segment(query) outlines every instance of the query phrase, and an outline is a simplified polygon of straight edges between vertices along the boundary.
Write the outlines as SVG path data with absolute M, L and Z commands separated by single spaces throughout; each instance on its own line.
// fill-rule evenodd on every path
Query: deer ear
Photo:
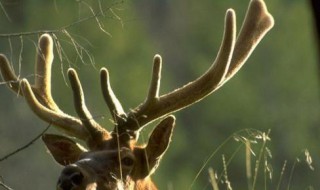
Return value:
M 86 151 L 84 148 L 77 143 L 72 140 L 71 139 L 64 136 L 51 134 L 46 134 L 42 136 L 42 139 L 45 143 L 48 149 L 56 161 L 60 164 L 64 166 L 75 162 L 79 159 L 79 157 L 82 153 Z
M 159 123 L 153 131 L 149 138 L 149 140 L 145 150 L 148 162 L 149 172 L 149 174 L 152 174 L 155 169 L 157 168 L 162 157 L 166 151 L 170 143 L 173 130 L 175 123 L 175 117 L 171 115 L 172 116 L 169 116 Z

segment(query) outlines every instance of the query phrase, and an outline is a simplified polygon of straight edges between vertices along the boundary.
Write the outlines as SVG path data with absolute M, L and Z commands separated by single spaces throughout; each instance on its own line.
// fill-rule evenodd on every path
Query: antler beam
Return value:
M 101 86 L 104 98 L 107 104 L 115 123 L 118 132 L 122 133 L 125 132 L 136 138 L 140 129 L 148 123 L 154 120 L 165 116 L 199 101 L 216 90 L 228 81 L 243 65 L 259 42 L 272 27 L 274 23 L 273 18 L 268 12 L 264 3 L 262 0 L 252 0 L 250 4 L 240 32 L 236 40 L 236 19 L 235 12 L 231 9 L 226 11 L 223 39 L 219 51 L 215 60 L 207 72 L 195 80 L 169 93 L 159 96 L 162 62 L 161 57 L 157 54 L 154 59 L 153 71 L 148 94 L 144 103 L 136 107 L 126 114 L 111 88 L 108 70 L 102 67 L 100 74 Z M 27 80 L 23 79 L 21 82 L 11 69 L 8 61 L 4 55 L 0 55 L 0 67 L 4 80 L 8 82 L 9 88 L 21 95 L 20 90 L 24 95 L 32 110 L 42 119 L 57 126 L 68 134 L 83 140 L 87 141 L 94 138 L 106 139 L 110 138 L 110 134 L 97 123 L 93 119 L 86 107 L 81 85 L 75 70 L 71 69 L 67 72 L 69 77 L 74 96 L 75 107 L 79 118 L 72 117 L 61 111 L 55 103 L 51 94 L 51 67 L 53 58 L 52 47 L 52 40 L 50 36 L 46 34 L 39 39 L 39 49 L 37 57 L 35 79 L 35 83 L 31 86 Z
M 154 59 L 154 70 L 150 86 L 149 93 L 145 102 L 128 113 L 128 122 L 124 124 L 123 128 L 128 128 L 132 130 L 137 130 L 148 123 L 160 117 L 162 117 L 199 101 L 216 90 L 229 80 L 243 65 L 259 42 L 269 30 L 273 27 L 274 23 L 273 17 L 268 12 L 264 2 L 261 0 L 252 0 L 250 4 L 244 21 L 241 30 L 237 39 L 235 37 L 236 29 L 235 12 L 231 9 L 227 10 L 225 20 L 224 34 L 218 55 L 212 65 L 206 73 L 194 81 L 165 95 L 158 97 L 160 82 L 161 60 L 160 56 L 156 55 Z

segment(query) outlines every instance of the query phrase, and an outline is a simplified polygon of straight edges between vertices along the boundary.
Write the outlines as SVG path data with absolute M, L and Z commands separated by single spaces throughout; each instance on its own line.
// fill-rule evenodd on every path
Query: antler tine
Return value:
M 23 79 L 20 84 L 18 77 L 14 73 L 10 66 L 9 62 L 4 55 L 0 55 L 0 67 L 3 78 L 7 83 L 9 88 L 18 94 L 24 96 L 31 109 L 42 119 L 48 122 L 53 124 L 68 134 L 77 138 L 84 140 L 86 140 L 89 135 L 87 131 L 83 126 L 82 122 L 78 119 L 68 115 L 61 111 L 55 103 L 52 97 L 51 92 L 51 67 L 53 59 L 53 45 L 52 38 L 47 34 L 43 34 L 39 40 L 39 48 L 37 52 L 37 57 L 35 73 L 35 84 L 31 86 L 27 79 Z
M 101 87 L 104 99 L 107 104 L 108 107 L 111 114 L 116 125 L 118 125 L 125 122 L 127 116 L 126 115 L 124 111 L 120 102 L 115 95 L 111 87 L 110 82 L 109 73 L 107 69 L 106 68 L 102 68 L 100 71 L 100 79 Z
M 88 110 L 86 106 L 83 92 L 81 84 L 76 72 L 73 68 L 68 70 L 68 75 L 71 86 L 73 92 L 74 102 L 75 109 L 82 122 L 84 127 L 87 129 L 90 134 L 91 139 L 87 139 L 93 141 L 96 143 L 99 143 L 108 138 L 110 138 L 110 134 L 96 122 L 95 121 L 92 116 Z
M 19 94 L 19 86 L 20 86 L 18 78 L 13 71 L 10 65 L 8 60 L 5 55 L 1 54 L 0 55 L 0 72 L 1 70 L 2 77 L 7 84 L 8 87 L 12 90 L 18 94 Z
M 43 34 L 39 39 L 38 48 L 36 59 L 35 70 L 35 78 L 33 87 L 33 91 L 34 91 L 37 97 L 42 104 L 50 109 L 55 110 L 59 110 L 58 106 L 57 106 L 52 97 L 51 92 L 51 71 L 53 59 L 53 42 L 51 37 L 47 34 Z
M 141 104 L 139 110 L 142 114 L 143 113 L 149 112 L 147 110 L 151 109 L 156 105 L 159 103 L 159 93 L 161 76 L 162 64 L 162 59 L 160 55 L 156 54 L 154 57 L 153 65 L 152 76 L 150 83 L 149 89 L 147 97 L 145 101 L 142 105 Z M 137 125 L 140 125 L 141 128 L 143 125 L 139 120 L 139 113 L 134 112 L 133 111 L 134 115 Z M 148 116 L 150 119 L 150 116 L 146 114 L 147 115 L 141 115 L 141 117 L 145 117 L 147 119 Z M 129 118 L 133 116 L 129 114 Z
M 148 95 L 146 101 L 145 105 L 151 104 L 157 101 L 159 97 L 159 93 L 161 76 L 162 64 L 162 60 L 161 56 L 157 54 L 154 58 L 154 62 L 152 74 L 152 78 L 151 81 Z
M 230 68 L 228 71 L 227 78 L 223 81 L 225 82 L 231 78 L 244 64 L 251 54 L 255 48 L 265 35 L 274 25 L 274 20 L 272 16 L 268 11 L 264 1 L 260 0 L 252 0 L 249 5 L 248 10 L 246 14 L 245 19 L 239 34 L 236 41 L 234 53 L 231 61 Z
M 51 109 L 58 109 L 58 107 L 53 100 L 51 94 L 51 69 L 53 57 L 53 45 L 51 37 L 47 34 L 45 34 L 40 37 L 38 46 L 39 48 L 37 52 L 37 60 L 35 66 L 35 83 L 32 88 L 36 96 L 42 104 Z M 20 90 L 20 86 L 19 82 L 20 82 L 18 78 L 13 71 L 7 59 L 4 55 L 0 55 L 0 65 L 1 71 L 3 78 L 7 83 L 9 88 L 21 96 Z
M 28 80 L 24 79 L 21 82 L 21 88 L 24 96 L 32 111 L 42 119 L 47 122 L 51 123 L 68 134 L 75 137 L 83 140 L 87 140 L 88 135 L 89 136 L 88 132 L 84 129 L 80 120 L 66 114 L 60 111 L 52 110 L 46 107 L 40 103 L 34 93 L 34 92 L 29 83 Z
M 136 130 L 151 121 L 187 106 L 200 100 L 213 91 L 224 78 L 227 72 L 230 63 L 235 41 L 235 14 L 233 10 L 228 10 L 226 14 L 225 23 L 225 28 L 222 43 L 216 59 L 209 70 L 203 75 L 194 81 L 170 93 L 163 95 L 158 98 L 153 98 L 153 101 L 146 101 L 131 112 L 128 117 L 132 120 L 129 120 L 127 126 Z M 159 89 L 160 81 L 161 61 L 160 56 L 157 55 L 154 60 L 154 70 L 149 92 L 156 92 L 159 90 L 152 90 L 154 89 Z M 149 93 L 149 95 L 153 93 Z
M 125 126 L 133 130 L 137 130 L 146 124 L 156 119 L 183 108 L 199 101 L 220 87 L 238 71 L 250 55 L 253 50 L 263 37 L 273 26 L 273 18 L 268 12 L 264 3 L 262 0 L 252 0 L 250 3 L 245 20 L 242 27 L 241 31 L 237 40 L 235 40 L 235 33 L 236 29 L 235 22 L 235 13 L 231 8 L 226 12 L 224 36 L 216 59 L 212 65 L 206 73 L 194 81 L 174 91 L 156 98 L 150 104 L 149 98 L 142 104 L 129 113 L 128 117 L 129 119 Z M 158 89 L 159 85 L 158 82 L 152 82 L 150 89 Z M 160 82 L 160 77 L 157 78 L 154 72 L 152 81 L 156 79 Z M 159 90 L 150 90 L 156 92 Z

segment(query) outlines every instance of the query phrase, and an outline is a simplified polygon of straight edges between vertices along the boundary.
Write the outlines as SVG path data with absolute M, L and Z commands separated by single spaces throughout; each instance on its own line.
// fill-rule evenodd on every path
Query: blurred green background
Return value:
M 312 15 L 307 1 L 289 0 L 265 0 L 269 10 L 275 18 L 275 25 L 258 46 L 241 71 L 223 87 L 201 102 L 175 114 L 177 121 L 171 145 L 153 178 L 160 189 L 176 190 L 193 189 L 212 189 L 209 180 L 208 168 L 212 167 L 219 174 L 223 169 L 222 154 L 227 160 L 234 156 L 227 168 L 229 180 L 233 189 L 248 189 L 245 162 L 245 150 L 243 143 L 230 139 L 205 166 L 205 161 L 226 139 L 241 130 L 249 128 L 266 132 L 270 129 L 270 141 L 267 145 L 273 157 L 267 161 L 272 167 L 272 179 L 267 178 L 265 188 L 263 160 L 255 189 L 276 189 L 280 181 L 279 189 L 295 189 L 299 190 L 311 188 L 320 189 L 319 175 L 320 157 L 319 146 L 320 124 L 319 83 L 315 39 L 313 35 Z M 61 32 L 55 33 L 65 52 L 61 61 L 56 50 L 53 71 L 53 95 L 60 108 L 71 115 L 76 115 L 73 109 L 71 91 L 64 77 L 68 67 L 75 67 L 79 73 L 86 96 L 87 105 L 99 122 L 111 130 L 110 116 L 101 94 L 98 74 L 101 67 L 107 67 L 110 73 L 113 89 L 127 111 L 142 102 L 146 96 L 151 72 L 153 56 L 158 52 L 163 58 L 163 65 L 161 93 L 166 93 L 196 78 L 206 71 L 216 56 L 222 36 L 225 10 L 231 7 L 236 10 L 239 29 L 244 17 L 249 1 L 226 0 L 222 1 L 208 0 L 193 1 L 189 0 L 146 0 L 117 2 L 104 0 L 80 1 L 1 0 L 2 8 L 0 12 L 0 34 L 16 33 L 30 31 L 54 30 L 91 16 L 112 7 L 112 11 L 107 11 L 99 18 L 99 23 L 93 18 L 66 28 L 70 35 L 87 51 L 80 52 L 81 48 L 76 49 L 69 38 Z M 56 164 L 46 150 L 40 139 L 27 149 L 0 163 L 0 179 L 16 190 L 29 189 L 54 189 L 61 167 Z M 47 125 L 34 115 L 23 100 L 12 93 L 2 82 L 0 88 L 0 157 L 25 144 L 41 132 Z M 5 53 L 12 62 L 14 68 L 21 78 L 26 77 L 32 81 L 35 47 L 39 34 L 0 38 L 0 52 Z M 313 159 L 312 171 L 304 161 L 304 149 L 308 149 Z M 252 147 L 257 156 L 252 156 L 252 169 L 263 145 L 262 141 Z M 145 140 L 152 127 L 147 127 L 143 134 Z M 83 61 L 78 57 L 79 52 L 83 54 Z M 282 176 L 281 171 L 286 161 L 286 166 Z M 203 166 L 203 170 L 197 179 L 197 174 Z M 227 189 L 223 183 L 220 189 Z

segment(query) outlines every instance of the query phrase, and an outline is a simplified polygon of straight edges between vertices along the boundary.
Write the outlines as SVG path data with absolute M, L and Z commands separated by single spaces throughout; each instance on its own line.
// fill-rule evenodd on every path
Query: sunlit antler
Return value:
M 218 55 L 212 65 L 206 73 L 194 81 L 165 95 L 160 96 L 158 95 L 160 84 L 161 61 L 161 57 L 158 55 L 155 56 L 154 61 L 153 73 L 148 95 L 144 103 L 135 108 L 128 113 L 128 121 L 122 125 L 126 128 L 133 130 L 137 130 L 142 126 L 158 118 L 174 112 L 199 101 L 220 87 L 226 82 L 241 68 L 256 46 L 264 36 L 272 27 L 274 23 L 273 18 L 267 11 L 265 4 L 262 0 L 252 0 L 250 4 L 242 27 L 237 39 L 235 38 L 236 29 L 235 12 L 230 8 L 226 13 L 224 34 Z
M 75 105 L 79 118 L 73 117 L 61 111 L 54 101 L 51 94 L 51 69 L 53 58 L 53 45 L 52 38 L 48 35 L 44 33 L 39 40 L 39 48 L 37 54 L 37 58 L 35 72 L 35 83 L 31 86 L 26 78 L 20 81 L 14 73 L 7 59 L 4 55 L 0 55 L 0 67 L 3 78 L 7 83 L 9 88 L 18 94 L 23 95 L 31 108 L 39 117 L 48 122 L 53 124 L 65 132 L 70 135 L 86 141 L 92 140 L 92 134 L 107 135 L 109 133 L 92 120 L 92 117 L 88 111 L 84 102 L 84 97 L 80 83 L 74 70 L 70 69 L 68 72 L 69 79 L 74 93 Z
M 142 127 L 148 123 L 156 119 L 195 103 L 219 88 L 227 81 L 241 68 L 256 46 L 267 32 L 273 25 L 273 18 L 268 12 L 264 3 L 262 0 L 252 0 L 250 4 L 238 38 L 236 40 L 236 24 L 234 11 L 230 9 L 226 12 L 224 32 L 222 43 L 218 54 L 212 65 L 206 73 L 194 81 L 167 94 L 159 96 L 162 61 L 159 55 L 155 55 L 152 77 L 147 97 L 144 103 L 136 107 L 126 114 L 111 88 L 107 69 L 101 69 L 101 84 L 103 95 L 118 129 L 122 132 L 131 133 L 132 136 Z M 48 35 L 43 35 L 39 41 L 39 49 L 37 59 L 35 78 L 35 84 L 31 87 L 25 78 L 20 82 L 10 67 L 8 61 L 5 56 L 0 55 L 0 65 L 3 78 L 7 81 L 10 88 L 17 93 L 21 90 L 33 111 L 40 117 L 48 122 L 55 124 L 69 134 L 87 141 L 88 136 L 94 134 L 102 136 L 108 136 L 108 132 L 103 129 L 100 125 L 93 120 L 91 115 L 85 105 L 82 89 L 76 73 L 72 68 L 68 72 L 70 82 L 74 93 L 75 107 L 80 119 L 70 116 L 61 111 L 55 103 L 51 95 L 51 66 L 53 58 L 52 47 L 52 38 Z
M 18 94 L 23 95 L 31 108 L 40 118 L 54 125 L 69 135 L 85 141 L 91 151 L 88 152 L 71 139 L 66 136 L 45 134 L 42 138 L 58 163 L 66 166 L 62 172 L 57 185 L 57 190 L 68 189 L 77 189 L 81 190 L 90 189 L 113 190 L 118 189 L 119 181 L 124 183 L 123 189 L 129 190 L 156 189 L 149 177 L 157 167 L 169 145 L 175 123 L 175 117 L 167 115 L 199 101 L 223 85 L 241 68 L 256 46 L 273 25 L 273 19 L 262 0 L 252 0 L 250 4 L 240 32 L 236 39 L 236 32 L 235 13 L 231 8 L 226 12 L 223 39 L 217 56 L 210 68 L 202 76 L 178 89 L 163 95 L 159 95 L 162 61 L 160 55 L 154 55 L 152 76 L 148 93 L 144 102 L 126 113 L 112 90 L 108 71 L 103 67 L 100 72 L 100 78 L 102 93 L 114 121 L 115 127 L 114 131 L 110 133 L 99 125 L 93 118 L 86 106 L 83 92 L 80 81 L 74 68 L 68 70 L 68 76 L 73 94 L 74 104 L 78 117 L 71 116 L 60 110 L 54 101 L 51 94 L 51 68 L 53 57 L 53 45 L 52 38 L 47 34 L 42 35 L 39 41 L 39 49 L 37 55 L 35 78 L 35 83 L 31 86 L 27 79 L 20 80 L 13 71 L 6 57 L 0 54 L 0 71 L 9 88 Z M 166 116 L 155 128 L 149 138 L 148 143 L 144 146 L 137 145 L 137 139 L 140 131 L 147 123 Z

